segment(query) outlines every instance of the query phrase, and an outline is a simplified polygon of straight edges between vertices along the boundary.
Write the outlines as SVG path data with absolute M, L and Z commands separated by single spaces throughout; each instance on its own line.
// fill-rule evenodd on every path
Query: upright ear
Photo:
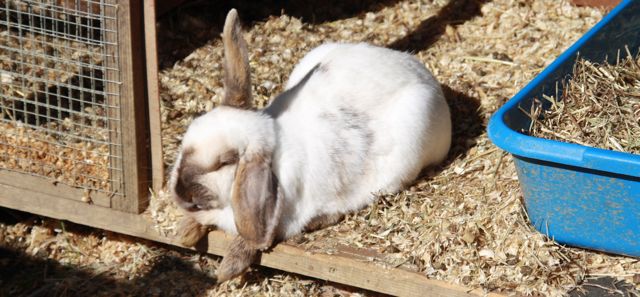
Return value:
M 281 206 L 282 202 L 277 193 L 277 181 L 274 177 L 271 171 L 271 157 L 260 153 L 243 156 L 239 163 L 232 192 L 232 199 L 231 203 L 234 215 L 235 224 L 239 234 L 247 244 L 255 249 L 265 249 L 271 246 L 276 235 L 276 229 L 280 220 Z
M 242 30 L 240 21 L 236 10 L 232 8 L 227 15 L 223 30 L 222 39 L 224 47 L 224 63 L 225 75 L 224 79 L 225 93 L 221 104 L 246 109 L 251 108 L 252 97 L 251 92 L 250 69 L 248 58 L 248 52 L 246 43 L 242 36 Z

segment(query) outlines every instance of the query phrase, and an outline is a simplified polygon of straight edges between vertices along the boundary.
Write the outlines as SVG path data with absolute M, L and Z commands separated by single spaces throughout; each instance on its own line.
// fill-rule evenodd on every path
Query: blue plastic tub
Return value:
M 541 94 L 554 95 L 563 82 L 570 78 L 577 56 L 596 62 L 610 61 L 614 62 L 619 53 L 621 57 L 626 56 L 625 45 L 635 56 L 640 46 L 640 0 L 627 0 L 620 4 L 492 116 L 488 129 L 489 138 L 499 147 L 513 155 L 529 218 L 536 229 L 563 244 L 633 256 L 640 256 L 640 155 L 612 151 L 528 136 L 526 132 L 531 119 L 517 108 L 530 109 L 534 97 L 541 98 Z

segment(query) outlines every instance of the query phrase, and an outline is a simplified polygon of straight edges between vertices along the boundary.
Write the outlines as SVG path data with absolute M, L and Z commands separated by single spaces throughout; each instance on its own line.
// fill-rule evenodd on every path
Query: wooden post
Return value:
M 120 79 L 121 83 L 120 90 L 120 107 L 122 142 L 122 152 L 124 183 L 124 196 L 114 196 L 112 203 L 112 208 L 128 212 L 140 213 L 148 206 L 149 168 L 150 159 L 148 152 L 148 119 L 145 101 L 145 69 L 142 1 L 119 0 L 117 8 L 118 22 L 118 44 Z
M 150 138 L 151 160 L 152 178 L 153 190 L 157 193 L 162 189 L 164 181 L 164 171 L 161 130 L 161 120 L 160 101 L 158 81 L 158 66 L 156 32 L 156 0 L 144 0 L 144 21 L 147 79 L 147 92 L 149 115 L 149 126 Z

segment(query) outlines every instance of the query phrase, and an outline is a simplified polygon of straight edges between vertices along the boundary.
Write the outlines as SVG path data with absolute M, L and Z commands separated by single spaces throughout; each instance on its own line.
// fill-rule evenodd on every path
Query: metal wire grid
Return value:
M 10 170 L 48 178 L 73 186 L 77 186 L 90 190 L 122 195 L 122 146 L 120 140 L 120 77 L 118 67 L 116 28 L 104 24 L 117 22 L 116 5 L 103 0 L 98 1 L 80 0 L 50 0 L 30 1 L 0 0 L 0 77 L 1 81 L 0 122 L 0 167 Z

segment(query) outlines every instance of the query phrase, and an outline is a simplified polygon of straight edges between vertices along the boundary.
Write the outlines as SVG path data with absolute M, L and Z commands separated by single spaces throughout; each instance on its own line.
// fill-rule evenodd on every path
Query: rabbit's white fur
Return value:
M 375 192 L 395 192 L 415 178 L 423 167 L 444 160 L 449 148 L 451 139 L 451 126 L 449 110 L 439 84 L 420 62 L 408 54 L 364 44 L 324 44 L 312 51 L 294 68 L 286 88 L 294 88 L 315 65 L 319 67 L 304 84 L 291 104 L 276 120 L 277 143 L 272 167 L 278 177 L 286 198 L 280 233 L 287 237 L 297 234 L 315 216 L 337 212 L 344 213 L 359 209 L 373 202 Z
M 207 168 L 221 154 L 230 149 L 238 150 L 240 155 L 256 150 L 272 154 L 272 171 L 277 178 L 279 187 L 278 199 L 282 199 L 282 212 L 276 232 L 278 239 L 285 239 L 297 234 L 315 217 L 358 210 L 374 201 L 376 192 L 395 192 L 414 179 L 425 166 L 438 163 L 446 157 L 451 141 L 451 123 L 449 109 L 439 84 L 429 71 L 411 55 L 366 44 L 330 43 L 318 47 L 307 54 L 294 69 L 286 86 L 287 92 L 274 99 L 274 103 L 262 111 L 250 111 L 221 106 L 195 120 L 183 138 L 183 148 L 193 148 L 192 162 Z M 237 234 L 230 202 L 236 164 L 199 176 L 199 181 L 218 197 L 221 208 L 189 212 L 200 224 L 215 225 L 230 233 Z M 175 167 L 171 175 L 170 188 L 174 188 L 178 173 Z M 182 201 L 181 206 L 188 209 L 192 204 Z M 176 164 L 180 162 L 182 152 L 178 157 Z

